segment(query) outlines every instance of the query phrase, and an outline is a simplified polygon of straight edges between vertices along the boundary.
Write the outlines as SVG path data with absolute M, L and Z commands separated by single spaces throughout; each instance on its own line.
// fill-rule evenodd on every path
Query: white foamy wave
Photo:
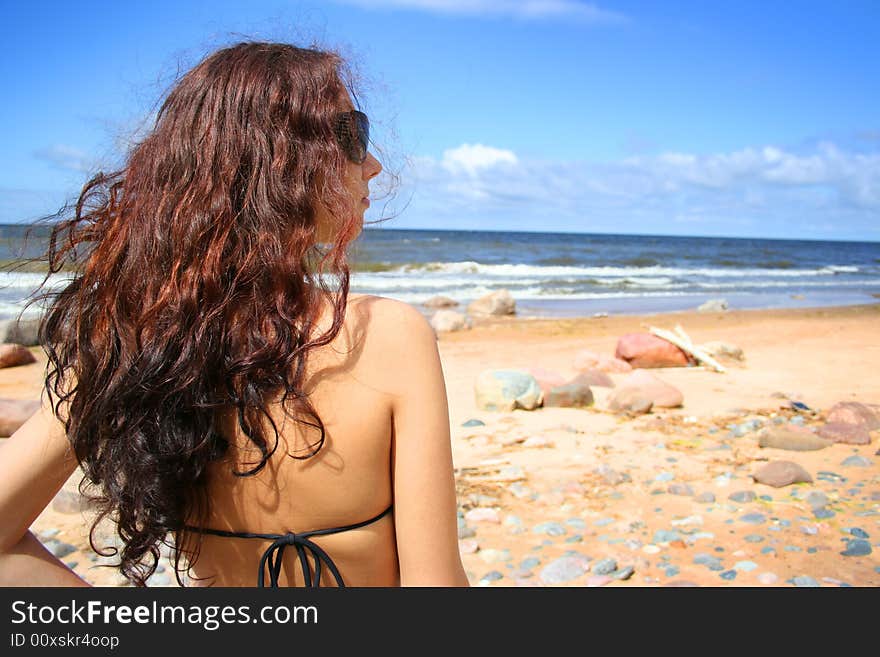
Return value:
M 42 273 L 26 272 L 0 272 L 0 289 L 9 289 L 36 290 L 42 283 L 46 275 Z M 66 285 L 73 277 L 73 273 L 58 273 L 50 276 L 46 284 L 46 288 L 54 289 Z
M 702 288 L 740 288 L 744 287 L 757 288 L 791 287 L 794 283 L 790 281 L 758 281 L 754 282 L 714 283 L 699 282 L 692 285 Z M 807 281 L 795 283 L 798 287 L 833 287 L 880 286 L 880 281 L 874 280 L 858 280 L 854 281 Z
M 858 271 L 858 267 L 837 266 L 807 269 L 746 268 L 735 269 L 706 267 L 696 268 L 652 266 L 646 267 L 616 267 L 612 266 L 590 267 L 566 266 L 546 266 L 523 264 L 483 264 L 472 261 L 434 262 L 415 265 L 408 264 L 389 271 L 393 273 L 419 273 L 446 274 L 462 273 L 477 274 L 493 277 L 516 276 L 536 276 L 542 278 L 549 278 L 561 276 L 577 276 L 597 278 L 608 277 L 624 278 L 629 277 L 685 277 L 694 276 L 717 277 L 764 277 L 768 276 L 789 277 L 818 276 L 847 272 Z
M 823 267 L 820 271 L 824 273 L 854 273 L 860 271 L 859 267 L 855 266 L 848 266 L 828 265 L 830 266 Z

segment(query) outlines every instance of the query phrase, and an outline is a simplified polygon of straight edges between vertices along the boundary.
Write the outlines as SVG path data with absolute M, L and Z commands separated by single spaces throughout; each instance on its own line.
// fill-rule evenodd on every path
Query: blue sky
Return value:
M 77 193 L 91 172 L 117 164 L 128 140 L 149 124 L 151 110 L 175 77 L 212 50 L 245 39 L 282 40 L 337 48 L 352 58 L 364 79 L 363 101 L 374 123 L 374 141 L 385 149 L 388 166 L 400 171 L 401 186 L 386 200 L 378 184 L 368 219 L 394 214 L 385 227 L 689 235 L 878 241 L 880 235 L 880 5 L 876 2 L 581 2 L 577 0 L 383 0 L 158 2 L 5 3 L 0 76 L 8 93 L 0 108 L 0 223 L 20 222 L 53 212 Z

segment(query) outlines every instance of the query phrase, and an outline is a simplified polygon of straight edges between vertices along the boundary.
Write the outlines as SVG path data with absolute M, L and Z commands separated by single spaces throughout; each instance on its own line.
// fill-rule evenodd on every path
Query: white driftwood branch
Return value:
M 649 331 L 653 334 L 672 343 L 688 353 L 692 354 L 695 358 L 711 366 L 717 371 L 725 374 L 727 370 L 719 363 L 703 350 L 693 344 L 684 332 L 679 326 L 675 328 L 681 332 L 678 334 L 657 327 L 649 326 Z

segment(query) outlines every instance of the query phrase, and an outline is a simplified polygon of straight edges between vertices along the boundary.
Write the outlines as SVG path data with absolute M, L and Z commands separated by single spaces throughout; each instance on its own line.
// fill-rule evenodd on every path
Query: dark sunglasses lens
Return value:
M 359 164 L 365 161 L 367 154 L 369 139 L 369 121 L 367 115 L 358 111 L 352 111 L 339 115 L 337 125 L 337 133 L 340 144 L 348 158 L 354 162 Z

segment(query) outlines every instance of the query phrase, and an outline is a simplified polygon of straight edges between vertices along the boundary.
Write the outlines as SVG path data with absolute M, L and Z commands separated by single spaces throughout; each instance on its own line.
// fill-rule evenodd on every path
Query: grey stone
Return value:
M 545 534 L 551 536 L 560 536 L 566 534 L 567 531 L 563 525 L 557 522 L 546 522 L 535 525 L 532 530 L 535 534 Z
M 845 459 L 841 464 L 842 466 L 853 467 L 869 467 L 874 464 L 871 460 L 859 455 L 854 455 Z
M 745 491 L 737 491 L 729 495 L 728 498 L 729 499 L 739 503 L 748 503 L 753 501 L 756 499 L 756 495 L 753 491 L 747 490 Z
M 628 566 L 616 570 L 609 575 L 614 579 L 619 580 L 627 580 L 633 575 L 635 570 L 633 566 Z
M 564 556 L 558 558 L 543 568 L 539 576 L 542 581 L 546 584 L 559 584 L 569 582 L 582 576 L 587 572 L 585 559 L 581 557 L 569 556 Z
M 40 317 L 23 317 L 20 319 L 14 319 L 0 320 L 0 343 L 15 343 L 27 347 L 39 345 L 38 330 L 40 321 Z
M 686 484 L 678 483 L 672 483 L 667 488 L 667 492 L 670 494 L 684 496 L 692 496 L 694 493 L 693 489 L 690 485 Z
M 68 543 L 63 542 L 53 538 L 45 542 L 44 545 L 55 557 L 61 559 L 78 550 L 78 548 Z
M 751 513 L 740 517 L 739 520 L 746 523 L 753 524 L 761 524 L 766 522 L 766 518 L 763 514 L 757 513 Z
M 848 541 L 846 550 L 840 552 L 841 555 L 846 556 L 866 556 L 872 554 L 872 548 L 869 541 L 861 539 L 853 539 Z
M 796 587 L 820 587 L 821 585 L 813 578 L 809 576 L 797 576 L 790 580 Z
M 653 543 L 666 543 L 678 540 L 681 540 L 681 535 L 678 531 L 672 530 L 659 530 L 654 533 L 652 540 Z
M 611 558 L 605 558 L 596 562 L 591 568 L 591 572 L 596 575 L 607 575 L 618 569 L 617 568 L 617 563 L 615 559 Z
M 716 498 L 714 494 L 710 492 L 703 492 L 695 498 L 695 501 L 699 503 L 714 503 Z
M 468 427 L 485 426 L 484 422 L 478 419 L 473 418 L 468 420 L 461 425 L 463 427 Z

